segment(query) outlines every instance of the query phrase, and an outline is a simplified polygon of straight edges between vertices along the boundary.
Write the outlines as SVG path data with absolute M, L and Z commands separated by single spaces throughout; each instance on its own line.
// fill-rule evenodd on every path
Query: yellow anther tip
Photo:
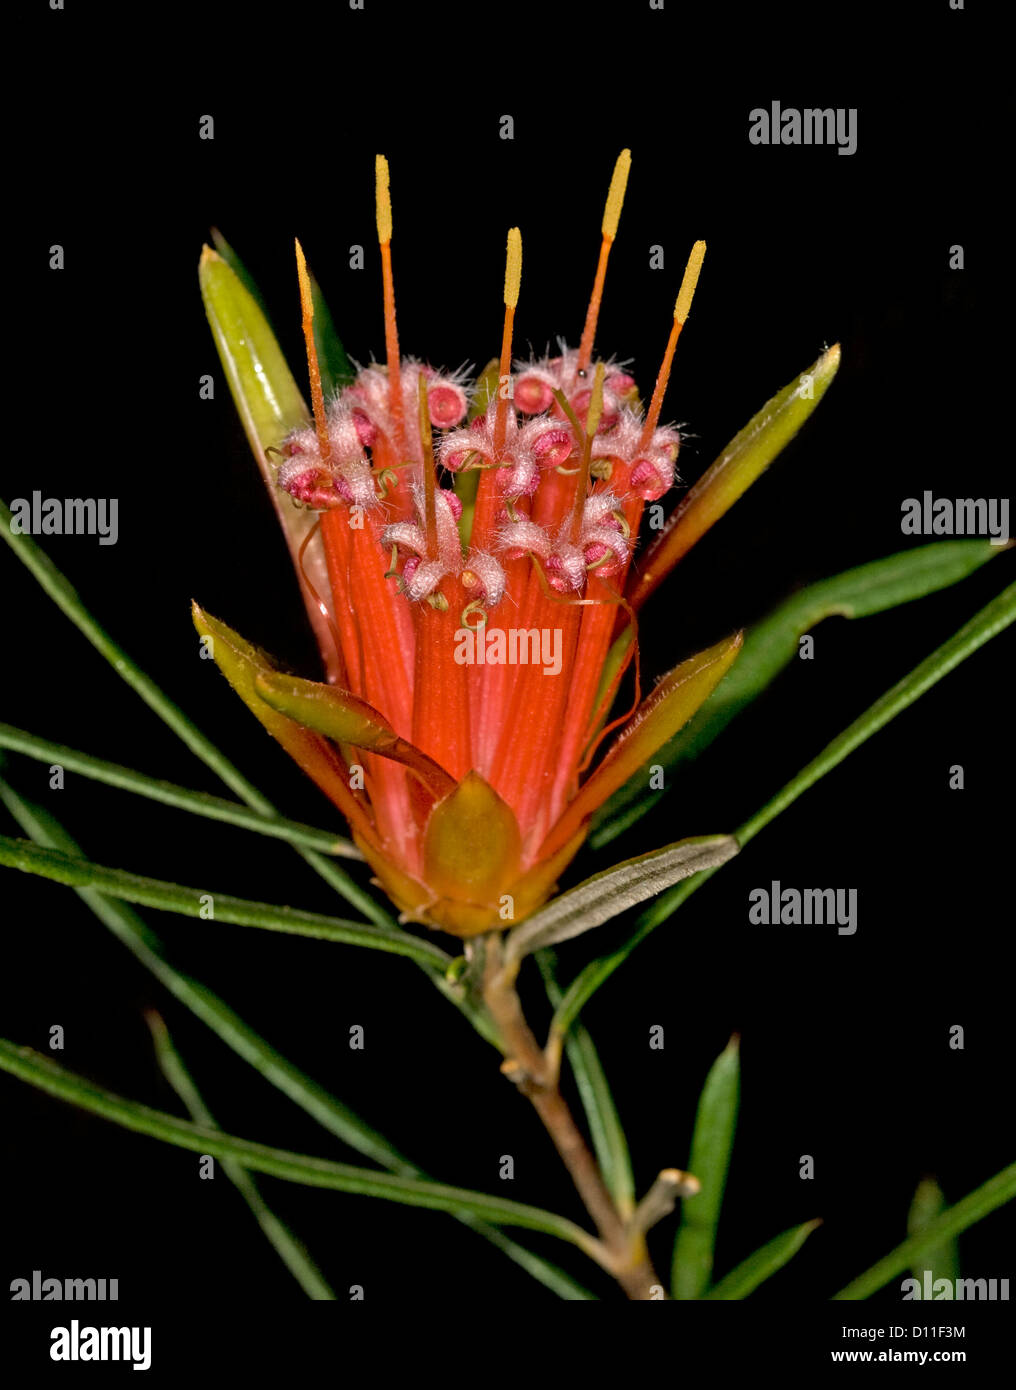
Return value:
M 689 256 L 679 293 L 675 304 L 674 319 L 683 325 L 687 319 L 701 270 L 706 250 L 706 243 L 700 240 L 695 243 Z
M 376 181 L 376 218 L 379 243 L 384 244 L 390 242 L 392 235 L 392 211 L 389 184 L 389 167 L 386 157 L 378 154 L 375 161 Z
M 516 227 L 509 229 L 507 240 L 507 249 L 504 291 L 504 305 L 514 310 L 517 306 L 520 290 L 522 259 L 522 244 L 520 229 Z
M 616 236 L 631 164 L 631 153 L 629 149 L 623 149 L 616 162 L 609 189 L 602 224 L 602 235 L 612 241 Z

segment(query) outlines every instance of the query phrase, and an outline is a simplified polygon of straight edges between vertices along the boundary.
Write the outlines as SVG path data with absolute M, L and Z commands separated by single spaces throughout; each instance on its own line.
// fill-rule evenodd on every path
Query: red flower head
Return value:
M 199 630 L 214 638 L 216 659 L 243 698 L 342 811 L 364 856 L 404 917 L 465 937 L 520 921 L 543 903 L 586 836 L 591 816 L 696 710 L 735 659 L 739 636 L 677 666 L 643 701 L 638 694 L 636 611 L 676 560 L 741 491 L 719 477 L 658 536 L 633 569 L 642 510 L 673 486 L 680 436 L 658 422 L 678 336 L 686 320 L 706 247 L 695 243 L 677 300 L 668 344 L 648 409 L 642 412 L 633 378 L 609 362 L 593 359 L 593 343 L 608 257 L 616 233 L 630 160 L 626 150 L 617 162 L 604 216 L 601 252 L 581 345 L 546 360 L 512 365 L 512 333 L 521 280 L 522 248 L 518 228 L 508 233 L 501 356 L 474 386 L 400 355 L 395 316 L 387 162 L 377 159 L 377 220 L 384 286 L 386 365 L 370 365 L 326 404 L 315 346 L 313 292 L 299 244 L 297 253 L 314 422 L 287 435 L 273 462 L 276 502 L 298 554 L 300 575 L 330 680 L 326 685 L 283 674 L 223 624 L 195 609 Z M 605 723 L 625 671 L 634 662 L 636 698 L 627 715 Z

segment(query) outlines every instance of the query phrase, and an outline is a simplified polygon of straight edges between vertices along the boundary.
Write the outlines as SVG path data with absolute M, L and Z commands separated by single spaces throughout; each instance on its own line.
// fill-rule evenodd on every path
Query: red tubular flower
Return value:
M 649 406 L 642 414 L 632 377 L 592 356 L 596 322 L 609 251 L 616 232 L 630 159 L 626 150 L 617 162 L 603 223 L 603 245 L 580 348 L 512 369 L 512 333 L 522 274 L 519 230 L 509 232 L 499 387 L 469 395 L 465 382 L 399 356 L 390 250 L 392 224 L 386 161 L 377 161 L 377 219 L 383 271 L 387 363 L 366 368 L 326 406 L 315 351 L 311 287 L 298 243 L 297 253 L 315 425 L 291 432 L 280 449 L 274 480 L 284 507 L 308 507 L 320 515 L 300 545 L 300 571 L 330 680 L 324 685 L 280 673 L 232 631 L 195 607 L 198 630 L 214 639 L 215 659 L 246 702 L 341 810 L 363 855 L 404 917 L 465 937 L 520 921 L 543 903 L 585 838 L 592 814 L 699 708 L 737 656 L 739 635 L 677 666 L 628 716 L 603 727 L 623 675 L 633 660 L 638 693 L 636 607 L 646 586 L 628 581 L 644 505 L 672 486 L 680 435 L 658 423 L 677 338 L 687 317 L 705 247 L 696 242 L 676 304 L 670 340 Z M 682 550 L 671 537 L 653 565 L 653 587 Z M 326 569 L 329 593 L 318 592 L 302 559 L 315 547 L 314 576 Z

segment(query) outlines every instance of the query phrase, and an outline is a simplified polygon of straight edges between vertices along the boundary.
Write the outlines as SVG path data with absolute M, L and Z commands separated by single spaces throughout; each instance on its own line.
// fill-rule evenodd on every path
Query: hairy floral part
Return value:
M 543 563 L 550 587 L 560 594 L 584 592 L 587 571 L 596 569 L 600 580 L 619 574 L 626 565 L 630 555 L 629 530 L 619 499 L 610 491 L 596 492 L 586 500 L 574 540 L 570 521 L 555 536 L 529 519 L 521 518 L 504 526 L 499 534 L 499 548 L 504 551 L 506 559 L 517 560 L 528 554 L 536 557 Z
M 593 475 L 611 483 L 612 487 L 632 494 L 643 501 L 656 501 L 674 486 L 676 479 L 676 465 L 681 439 L 679 431 L 671 426 L 655 428 L 648 440 L 644 442 L 645 422 L 640 412 L 629 407 L 623 407 L 613 427 L 604 437 L 598 434 L 594 447 Z
M 564 414 L 554 395 L 555 391 L 560 391 L 580 420 L 584 422 L 592 396 L 592 372 L 581 360 L 579 351 L 567 348 L 564 344 L 558 356 L 543 358 L 527 364 L 516 363 L 513 387 L 513 398 L 516 408 L 523 413 L 531 416 L 553 411 L 560 415 Z M 638 398 L 635 379 L 609 361 L 605 366 L 602 412 L 597 432 L 606 433 L 616 424 L 620 410 Z
M 468 428 L 457 430 L 445 436 L 439 445 L 437 455 L 441 464 L 453 473 L 480 468 L 497 470 L 497 485 L 500 495 L 506 498 L 530 497 L 539 487 L 541 470 L 565 464 L 576 448 L 576 439 L 570 426 L 548 420 L 534 420 L 521 424 L 514 410 L 504 411 L 505 437 L 499 444 L 497 437 L 498 404 L 496 400 Z
M 387 527 L 381 537 L 382 545 L 405 557 L 407 553 L 401 574 L 401 592 L 411 601 L 417 602 L 432 598 L 444 578 L 453 576 L 471 596 L 471 601 L 487 607 L 495 607 L 504 595 L 505 577 L 503 568 L 493 556 L 480 552 L 471 552 L 464 558 L 458 528 L 462 513 L 462 502 L 453 492 L 438 488 L 434 489 L 434 542 L 429 542 L 425 527 L 425 498 L 422 488 L 413 490 L 418 520 L 396 522 Z
M 420 375 L 426 379 L 429 421 L 434 429 L 447 430 L 458 426 L 466 416 L 469 404 L 464 374 L 440 372 L 414 358 L 402 359 L 399 370 L 404 414 L 405 441 L 408 455 L 418 458 L 421 446 L 415 409 Z M 390 440 L 396 440 L 398 431 L 391 410 L 391 396 L 387 367 L 373 364 L 359 372 L 354 383 L 343 394 L 349 401 L 356 415 L 366 423 L 372 437 L 363 439 L 364 444 L 374 444 L 378 432 Z
M 373 471 L 363 449 L 364 435 L 370 432 L 357 421 L 356 414 L 347 402 L 339 398 L 327 414 L 327 431 L 330 453 L 328 460 L 323 459 L 319 439 L 313 427 L 289 435 L 282 448 L 283 458 L 277 473 L 278 486 L 298 503 L 321 511 L 342 505 L 375 506 L 378 500 Z

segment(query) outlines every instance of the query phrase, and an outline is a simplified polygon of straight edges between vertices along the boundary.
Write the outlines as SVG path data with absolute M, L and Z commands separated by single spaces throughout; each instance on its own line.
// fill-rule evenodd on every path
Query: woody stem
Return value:
M 601 1239 L 603 1250 L 602 1264 L 617 1280 L 631 1300 L 651 1300 L 660 1281 L 651 1264 L 642 1232 L 631 1230 L 618 1211 L 597 1164 L 560 1091 L 556 1065 L 540 1047 L 525 1018 L 514 983 L 515 969 L 504 967 L 499 934 L 492 933 L 488 936 L 484 977 L 484 999 L 505 1044 L 507 1059 L 502 1069 L 532 1103 L 568 1171 Z

